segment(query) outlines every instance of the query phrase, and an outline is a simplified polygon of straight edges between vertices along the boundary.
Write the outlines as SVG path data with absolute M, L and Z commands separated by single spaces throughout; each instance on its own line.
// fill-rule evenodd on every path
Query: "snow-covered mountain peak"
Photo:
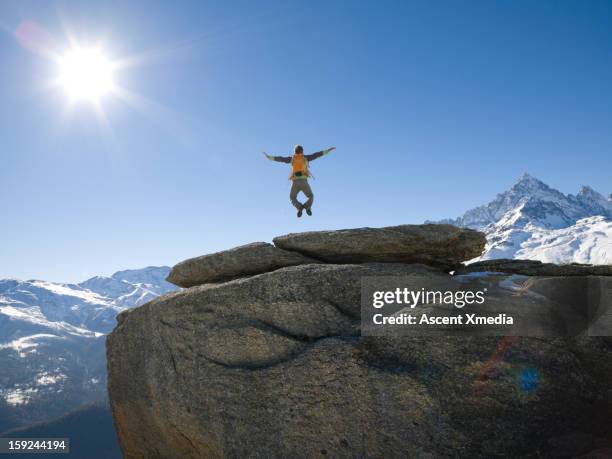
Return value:
M 566 198 L 563 194 L 547 185 L 541 181 L 528 174 L 523 174 L 511 188 L 507 191 L 497 196 L 499 197 L 503 197 L 505 203 L 516 205 L 522 200 L 527 199 L 532 200 L 544 200 L 554 202 L 563 202 Z
M 582 185 L 578 193 L 578 196 L 585 196 L 585 197 L 589 196 L 593 196 L 600 197 L 598 196 L 604 197 L 599 193 L 594 190 L 594 189 L 587 185 Z
M 467 211 L 464 215 L 453 220 L 445 220 L 441 222 L 481 230 L 487 235 L 487 245 L 484 254 L 478 259 L 505 258 L 527 258 L 560 263 L 573 262 L 609 263 L 612 256 L 612 194 L 607 198 L 588 186 L 583 186 L 576 195 L 566 195 L 550 187 L 535 177 L 525 173 L 506 191 L 499 194 L 489 203 Z
M 156 282 L 159 280 L 165 280 L 170 271 L 170 268 L 166 266 L 151 266 L 139 269 L 129 269 L 115 272 L 111 277 L 118 280 L 123 280 L 132 283 L 149 283 Z
M 156 267 L 158 266 L 151 266 L 141 269 L 134 269 L 119 271 L 111 275 L 112 279 L 148 288 L 160 295 L 175 289 L 175 286 L 167 282 L 166 279 L 170 272 L 170 268 L 166 266 Z
M 148 267 L 141 269 L 126 270 L 117 272 L 110 277 L 102 276 L 97 276 L 80 283 L 79 286 L 87 289 L 98 294 L 112 299 L 113 305 L 123 308 L 127 307 L 138 306 L 158 296 L 177 289 L 176 287 L 165 280 L 168 275 L 170 268 L 163 266 L 161 267 Z
M 487 204 L 469 210 L 462 216 L 455 219 L 447 220 L 443 222 L 460 226 L 484 230 L 487 226 L 496 224 L 510 211 L 514 212 L 521 208 L 524 215 L 523 221 L 538 221 L 545 226 L 556 227 L 570 224 L 580 218 L 593 215 L 583 209 L 578 199 L 563 194 L 525 172 L 510 189 L 497 195 L 495 199 Z
M 566 195 L 550 187 L 535 177 L 526 173 L 521 176 L 510 189 L 497 195 L 494 200 L 486 204 L 467 211 L 464 215 L 453 220 L 445 220 L 444 222 L 466 227 L 483 230 L 490 225 L 495 225 L 502 219 L 507 220 L 506 213 L 521 210 L 524 223 L 528 222 L 549 228 L 560 228 L 571 225 L 580 219 L 596 215 L 601 215 L 612 218 L 612 203 L 590 187 L 582 187 L 577 195 Z
M 550 187 L 540 180 L 527 173 L 523 173 L 516 181 L 512 188 L 515 190 L 535 190 L 539 189 L 546 190 L 551 190 Z
M 603 215 L 612 218 L 612 202 L 609 198 L 607 199 L 602 195 L 588 186 L 582 186 L 576 196 L 576 200 L 592 215 Z

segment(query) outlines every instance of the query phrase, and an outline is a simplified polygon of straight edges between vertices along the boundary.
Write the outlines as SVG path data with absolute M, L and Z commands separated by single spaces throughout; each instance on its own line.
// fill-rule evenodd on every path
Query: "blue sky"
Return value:
M 122 269 L 174 263 L 190 257 L 290 232 L 363 226 L 383 226 L 456 216 L 507 189 L 525 170 L 567 194 L 586 184 L 605 194 L 612 192 L 612 90 L 612 3 L 599 1 L 365 2 L 340 1 L 174 2 L 148 0 L 83 2 L 18 1 L 0 3 L 0 191 L 2 198 L 0 277 L 35 278 L 72 282 Z M 68 46 L 67 32 L 83 45 L 101 42 L 112 59 L 138 56 L 136 65 L 118 71 L 116 82 L 141 99 L 135 106 L 111 95 L 101 101 L 109 125 L 104 125 L 88 102 L 68 107 L 66 93 L 47 84 L 57 72 L 55 63 L 20 45 L 13 32 L 25 21 L 38 24 L 60 49 Z M 297 142 L 309 152 L 336 145 L 338 151 L 313 163 L 314 217 L 297 219 L 288 199 L 287 166 L 266 161 L 260 153 L 288 154 Z

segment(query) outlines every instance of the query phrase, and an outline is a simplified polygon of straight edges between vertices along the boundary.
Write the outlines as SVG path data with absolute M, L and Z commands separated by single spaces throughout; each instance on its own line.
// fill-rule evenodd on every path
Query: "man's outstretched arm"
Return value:
M 314 154 L 305 155 L 305 157 L 308 161 L 312 161 L 328 154 L 335 150 L 335 147 L 332 147 L 325 150 L 313 153 Z
M 280 162 L 285 163 L 290 163 L 291 161 L 291 157 L 277 156 L 268 155 L 267 153 L 263 152 L 264 156 L 268 159 L 272 161 Z

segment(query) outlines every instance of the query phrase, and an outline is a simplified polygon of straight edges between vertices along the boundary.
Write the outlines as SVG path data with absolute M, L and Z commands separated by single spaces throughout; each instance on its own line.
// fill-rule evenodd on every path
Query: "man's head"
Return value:
M 303 147 L 299 144 L 294 147 L 294 153 L 297 154 L 303 154 Z

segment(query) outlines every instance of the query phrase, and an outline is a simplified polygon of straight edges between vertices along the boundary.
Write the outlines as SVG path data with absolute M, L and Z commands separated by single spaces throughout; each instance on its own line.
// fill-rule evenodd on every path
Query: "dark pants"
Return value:
M 295 179 L 293 181 L 290 193 L 290 199 L 292 204 L 299 210 L 303 208 L 310 209 L 312 205 L 314 197 L 312 191 L 308 182 L 306 179 Z M 297 200 L 297 195 L 301 190 L 308 199 L 304 204 Z

